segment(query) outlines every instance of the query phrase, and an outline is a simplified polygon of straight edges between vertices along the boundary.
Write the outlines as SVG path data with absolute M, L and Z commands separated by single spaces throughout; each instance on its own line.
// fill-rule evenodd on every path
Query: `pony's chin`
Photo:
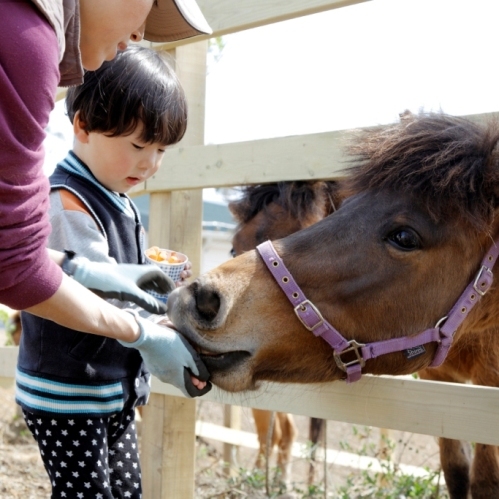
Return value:
M 233 352 L 228 352 L 216 354 L 200 353 L 200 356 L 205 365 L 212 376 L 219 374 L 223 374 L 235 370 L 239 367 L 251 357 L 250 353 L 246 351 L 231 351 Z

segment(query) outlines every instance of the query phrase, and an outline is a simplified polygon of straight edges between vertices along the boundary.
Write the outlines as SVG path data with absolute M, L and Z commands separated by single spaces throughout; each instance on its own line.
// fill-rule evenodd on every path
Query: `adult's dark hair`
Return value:
M 158 143 L 169 145 L 180 141 L 185 132 L 187 124 L 187 105 L 182 87 L 165 54 L 138 45 L 134 45 L 118 53 L 114 60 L 105 62 L 98 70 L 85 72 L 84 81 L 81 85 L 69 89 L 66 98 L 66 111 L 72 123 L 76 112 L 80 112 L 79 118 L 85 125 L 86 131 L 104 133 L 111 137 L 132 134 L 140 123 L 144 126 L 140 139 L 147 143 Z

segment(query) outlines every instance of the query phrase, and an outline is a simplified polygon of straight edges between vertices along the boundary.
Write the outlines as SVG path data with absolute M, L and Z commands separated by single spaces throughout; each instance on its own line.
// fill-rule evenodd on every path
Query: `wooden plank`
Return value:
M 465 385 L 418 380 L 406 377 L 372 376 L 366 375 L 358 382 L 349 385 L 343 382 L 300 385 L 264 383 L 258 391 L 233 394 L 215 388 L 203 398 L 217 402 L 278 411 L 362 425 L 379 427 L 449 438 L 499 445 L 499 388 Z M 163 393 L 180 394 L 175 388 L 153 380 L 153 391 Z
M 212 37 L 220 36 L 252 28 L 326 11 L 365 2 L 366 0 L 246 0 L 198 0 L 198 4 L 213 31 Z M 164 45 L 170 47 L 189 43 L 189 39 Z M 204 36 L 197 39 L 208 38 L 208 36 Z
M 196 402 L 182 398 L 161 396 L 154 396 L 154 405 L 144 407 L 145 425 L 149 423 L 149 419 L 153 420 L 153 433 L 143 443 L 144 463 L 144 483 L 145 497 L 193 499 L 194 495 L 195 467 L 194 456 Z M 152 192 L 150 202 L 149 244 L 180 251 L 188 255 L 191 262 L 194 276 L 199 274 L 201 261 L 202 233 L 202 191 L 193 189 L 170 192 L 171 186 L 165 185 L 163 192 Z M 177 148 L 202 143 L 204 138 L 205 83 L 207 42 L 203 41 L 199 43 L 177 48 L 172 55 L 176 72 L 184 88 L 189 108 L 189 124 L 186 134 Z M 182 170 L 178 164 L 170 166 L 175 170 Z M 162 432 L 155 430 L 160 423 Z M 170 163 L 164 161 L 162 168 Z
M 341 170 L 347 167 L 344 149 L 352 130 L 337 131 L 226 144 L 185 147 L 181 147 L 167 151 L 162 168 L 147 184 L 147 190 L 154 190 L 233 186 L 251 183 L 262 183 L 295 180 L 312 180 L 337 178 L 342 175 Z M 486 113 L 477 115 L 469 115 L 467 118 L 484 123 L 492 119 L 499 119 L 499 113 Z
M 238 455 L 238 445 L 230 442 L 225 442 L 223 450 L 223 454 L 224 462 L 226 467 L 224 471 L 229 476 L 235 476 L 238 471 L 239 456 Z M 224 425 L 227 430 L 233 430 L 231 431 L 241 430 L 241 406 L 227 405 L 224 406 Z
M 218 145 L 183 147 L 167 150 L 162 168 L 147 182 L 147 190 L 160 191 L 166 189 L 177 189 L 227 186 L 293 180 L 332 178 L 339 175 L 339 171 L 345 167 L 344 158 L 342 151 L 346 135 L 344 131 L 322 133 Z
M 0 387 L 5 388 L 10 388 L 14 383 L 14 378 L 17 362 L 19 347 L 11 346 L 7 347 L 3 346 L 4 347 L 0 347 Z

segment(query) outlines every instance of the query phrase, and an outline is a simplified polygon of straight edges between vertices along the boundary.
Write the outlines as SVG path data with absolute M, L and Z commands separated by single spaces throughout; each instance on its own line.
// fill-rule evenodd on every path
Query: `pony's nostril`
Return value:
M 218 294 L 214 291 L 206 287 L 201 286 L 197 286 L 194 293 L 195 297 L 196 305 L 197 310 L 201 318 L 208 321 L 212 321 L 217 315 L 219 311 L 220 307 L 220 298 Z

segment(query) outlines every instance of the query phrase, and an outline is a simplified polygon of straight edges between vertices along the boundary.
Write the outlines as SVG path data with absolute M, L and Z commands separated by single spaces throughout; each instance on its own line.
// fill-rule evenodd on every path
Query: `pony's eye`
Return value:
M 232 247 L 230 250 L 230 254 L 232 257 L 236 257 L 237 255 L 237 254 L 234 248 Z
M 386 240 L 398 249 L 405 251 L 410 251 L 422 248 L 421 247 L 421 242 L 419 237 L 417 233 L 411 229 L 405 228 L 401 228 L 394 231 L 387 236 Z

